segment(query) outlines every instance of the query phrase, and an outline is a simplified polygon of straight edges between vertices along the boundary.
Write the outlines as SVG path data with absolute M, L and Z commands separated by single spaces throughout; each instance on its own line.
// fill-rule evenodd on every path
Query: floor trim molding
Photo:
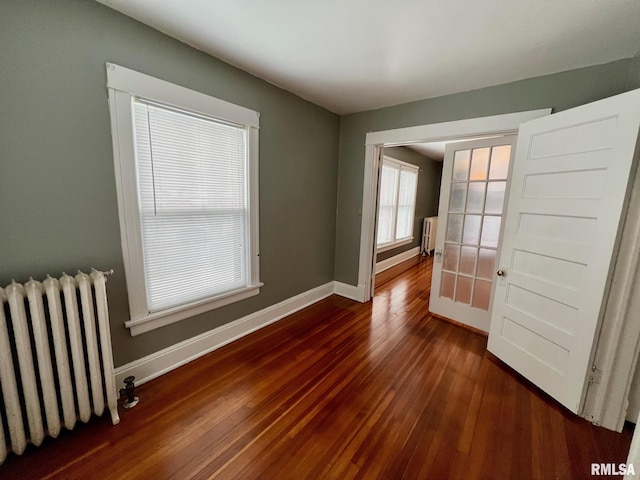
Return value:
M 334 293 L 340 296 L 363 303 L 364 301 L 364 285 L 355 286 L 336 281 L 334 283 Z
M 420 254 L 420 247 L 418 246 L 413 248 L 389 258 L 376 263 L 376 274 L 386 270 L 407 260 L 411 258 Z
M 137 385 L 145 383 L 217 349 L 298 311 L 331 295 L 337 290 L 333 281 L 312 289 L 229 323 L 196 336 L 119 367 L 115 369 L 116 385 L 122 385 L 124 378 L 131 375 L 135 376 Z

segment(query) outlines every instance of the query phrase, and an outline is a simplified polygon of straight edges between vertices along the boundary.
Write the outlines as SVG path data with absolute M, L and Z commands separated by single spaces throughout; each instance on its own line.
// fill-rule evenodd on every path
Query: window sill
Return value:
M 143 317 L 126 321 L 125 326 L 130 329 L 131 336 L 135 336 L 194 316 L 259 294 L 263 283 L 259 283 L 244 288 L 208 299 L 153 313 Z
M 392 243 L 384 244 L 376 248 L 376 253 L 381 253 L 398 247 L 406 245 L 412 242 L 414 238 L 413 236 Z

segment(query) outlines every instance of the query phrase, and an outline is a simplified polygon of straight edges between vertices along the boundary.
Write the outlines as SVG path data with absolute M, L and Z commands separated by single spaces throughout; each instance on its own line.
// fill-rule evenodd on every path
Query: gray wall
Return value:
M 365 136 L 367 132 L 384 130 L 550 107 L 557 111 L 563 110 L 627 91 L 637 85 L 638 69 L 630 58 L 607 64 L 524 80 L 487 88 L 365 112 L 343 116 L 341 120 L 338 190 L 338 206 L 335 267 L 335 279 L 346 284 L 357 285 L 361 218 L 359 211 L 362 206 Z
M 437 216 L 440 187 L 442 172 L 442 162 L 433 160 L 415 151 L 405 147 L 390 147 L 384 149 L 384 154 L 397 159 L 420 167 L 418 178 L 418 182 L 416 196 L 416 205 L 413 236 L 414 240 L 409 244 L 379 253 L 376 258 L 377 262 L 384 260 L 421 245 L 423 218 L 431 216 Z
M 91 0 L 20 1 L 1 2 L 0 8 L 0 286 L 14 278 L 19 281 L 83 269 L 116 269 L 108 284 L 115 363 L 121 365 L 330 281 L 334 278 L 336 187 L 339 128 L 340 117 L 168 37 Z M 105 64 L 109 61 L 261 112 L 260 151 L 260 235 L 262 292 L 256 297 L 132 338 L 122 323 L 129 318 L 120 239 L 106 83 Z
M 629 90 L 633 89 L 640 88 L 640 49 L 631 60 L 631 65 L 629 69 L 628 82 L 627 86 Z

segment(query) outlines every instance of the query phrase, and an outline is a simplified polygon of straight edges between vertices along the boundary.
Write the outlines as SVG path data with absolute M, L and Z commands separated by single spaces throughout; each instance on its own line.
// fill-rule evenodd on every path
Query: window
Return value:
M 131 318 L 126 324 L 134 335 L 258 294 L 262 285 L 259 281 L 257 205 L 258 131 L 258 113 L 113 64 L 107 64 L 107 70 L 123 253 L 128 287 Z
M 416 193 L 417 189 L 418 167 L 386 156 L 383 159 L 380 181 L 380 192 L 378 218 L 377 247 L 379 252 L 409 243 L 413 240 L 413 233 Z

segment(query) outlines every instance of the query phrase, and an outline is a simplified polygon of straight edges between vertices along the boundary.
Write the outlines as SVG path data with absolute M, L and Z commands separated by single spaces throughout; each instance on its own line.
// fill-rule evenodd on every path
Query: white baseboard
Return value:
M 415 256 L 419 255 L 420 251 L 420 247 L 415 247 L 411 249 L 389 258 L 376 263 L 376 274 L 381 272 L 392 267 L 401 263 Z
M 116 385 L 122 385 L 124 378 L 130 375 L 136 376 L 136 384 L 142 384 L 179 367 L 240 338 L 298 311 L 331 295 L 336 291 L 335 282 L 330 282 L 295 296 L 222 326 L 176 344 L 115 369 Z
M 354 300 L 360 302 L 364 302 L 364 285 L 355 286 L 336 281 L 334 283 L 334 293 L 340 296 Z

